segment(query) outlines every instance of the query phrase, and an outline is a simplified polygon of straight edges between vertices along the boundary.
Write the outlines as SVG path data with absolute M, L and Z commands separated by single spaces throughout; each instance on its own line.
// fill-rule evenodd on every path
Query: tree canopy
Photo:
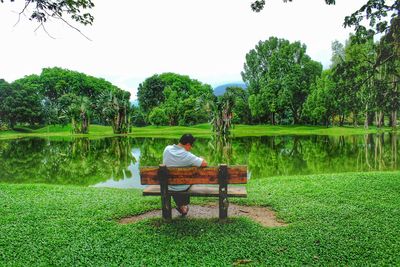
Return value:
M 103 79 L 94 77 L 81 73 L 56 67 L 43 69 L 40 75 L 29 75 L 17 80 L 10 84 L 3 80 L 0 80 L 0 122 L 7 124 L 12 128 L 17 124 L 27 124 L 32 125 L 39 124 L 65 124 L 71 122 L 74 133 L 87 133 L 90 121 L 100 124 L 112 125 L 115 133 L 126 133 L 128 130 L 130 106 L 130 93 L 122 90 Z
M 312 60 L 306 53 L 306 46 L 298 42 L 291 43 L 284 39 L 279 39 L 274 36 L 265 41 L 260 41 L 246 56 L 246 60 L 242 74 L 242 78 L 249 86 L 249 104 L 252 116 L 256 121 L 276 123 L 276 115 L 280 121 L 285 121 L 299 124 L 302 112 L 302 106 L 308 95 L 310 87 L 317 77 L 321 74 L 322 68 L 321 64 Z
M 211 85 L 204 84 L 187 76 L 173 73 L 164 73 L 160 75 L 156 74 L 146 79 L 139 85 L 137 94 L 140 108 L 144 115 L 145 120 L 149 123 L 156 125 L 190 125 L 208 121 L 209 116 L 202 107 L 199 101 L 212 98 L 213 96 Z

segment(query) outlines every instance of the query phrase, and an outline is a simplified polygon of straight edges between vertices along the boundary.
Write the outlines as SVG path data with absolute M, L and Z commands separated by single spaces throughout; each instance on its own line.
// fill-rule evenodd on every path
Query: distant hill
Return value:
M 245 83 L 229 83 L 221 85 L 220 85 L 214 88 L 214 95 L 219 96 L 224 94 L 226 89 L 226 88 L 231 87 L 240 87 L 244 89 L 247 89 L 247 87 Z

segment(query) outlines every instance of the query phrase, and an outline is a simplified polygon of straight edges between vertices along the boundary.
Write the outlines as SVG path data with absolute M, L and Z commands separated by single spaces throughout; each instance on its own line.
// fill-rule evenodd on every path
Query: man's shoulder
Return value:
M 165 151 L 171 150 L 174 149 L 174 145 L 167 145 L 164 150 Z

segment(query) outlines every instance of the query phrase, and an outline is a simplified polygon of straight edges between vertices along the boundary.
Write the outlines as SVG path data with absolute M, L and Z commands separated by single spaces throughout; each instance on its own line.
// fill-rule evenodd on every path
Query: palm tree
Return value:
M 128 115 L 129 115 L 131 109 L 129 99 L 130 93 L 120 90 L 113 90 L 108 92 L 104 92 L 98 97 L 97 102 L 97 106 L 105 118 L 106 122 L 110 123 L 112 126 L 114 134 L 123 134 L 128 132 L 130 120 Z

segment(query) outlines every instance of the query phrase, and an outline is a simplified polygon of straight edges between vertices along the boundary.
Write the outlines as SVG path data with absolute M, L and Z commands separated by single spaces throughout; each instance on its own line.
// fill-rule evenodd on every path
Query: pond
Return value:
M 139 166 L 157 166 L 162 160 L 162 153 L 166 145 L 176 143 L 175 139 L 116 137 L 93 140 L 86 138 L 77 138 L 66 140 L 31 138 L 12 140 L 0 140 L 0 182 L 13 183 L 31 183 L 64 184 L 103 187 L 130 188 L 141 188 L 139 174 Z M 202 156 L 212 165 L 220 163 L 247 165 L 251 179 L 262 179 L 270 176 L 364 171 L 385 170 L 399 170 L 397 146 L 400 140 L 397 135 L 391 133 L 353 136 L 283 136 L 234 138 L 223 146 L 210 139 L 198 139 L 194 145 L 192 152 L 197 155 Z

